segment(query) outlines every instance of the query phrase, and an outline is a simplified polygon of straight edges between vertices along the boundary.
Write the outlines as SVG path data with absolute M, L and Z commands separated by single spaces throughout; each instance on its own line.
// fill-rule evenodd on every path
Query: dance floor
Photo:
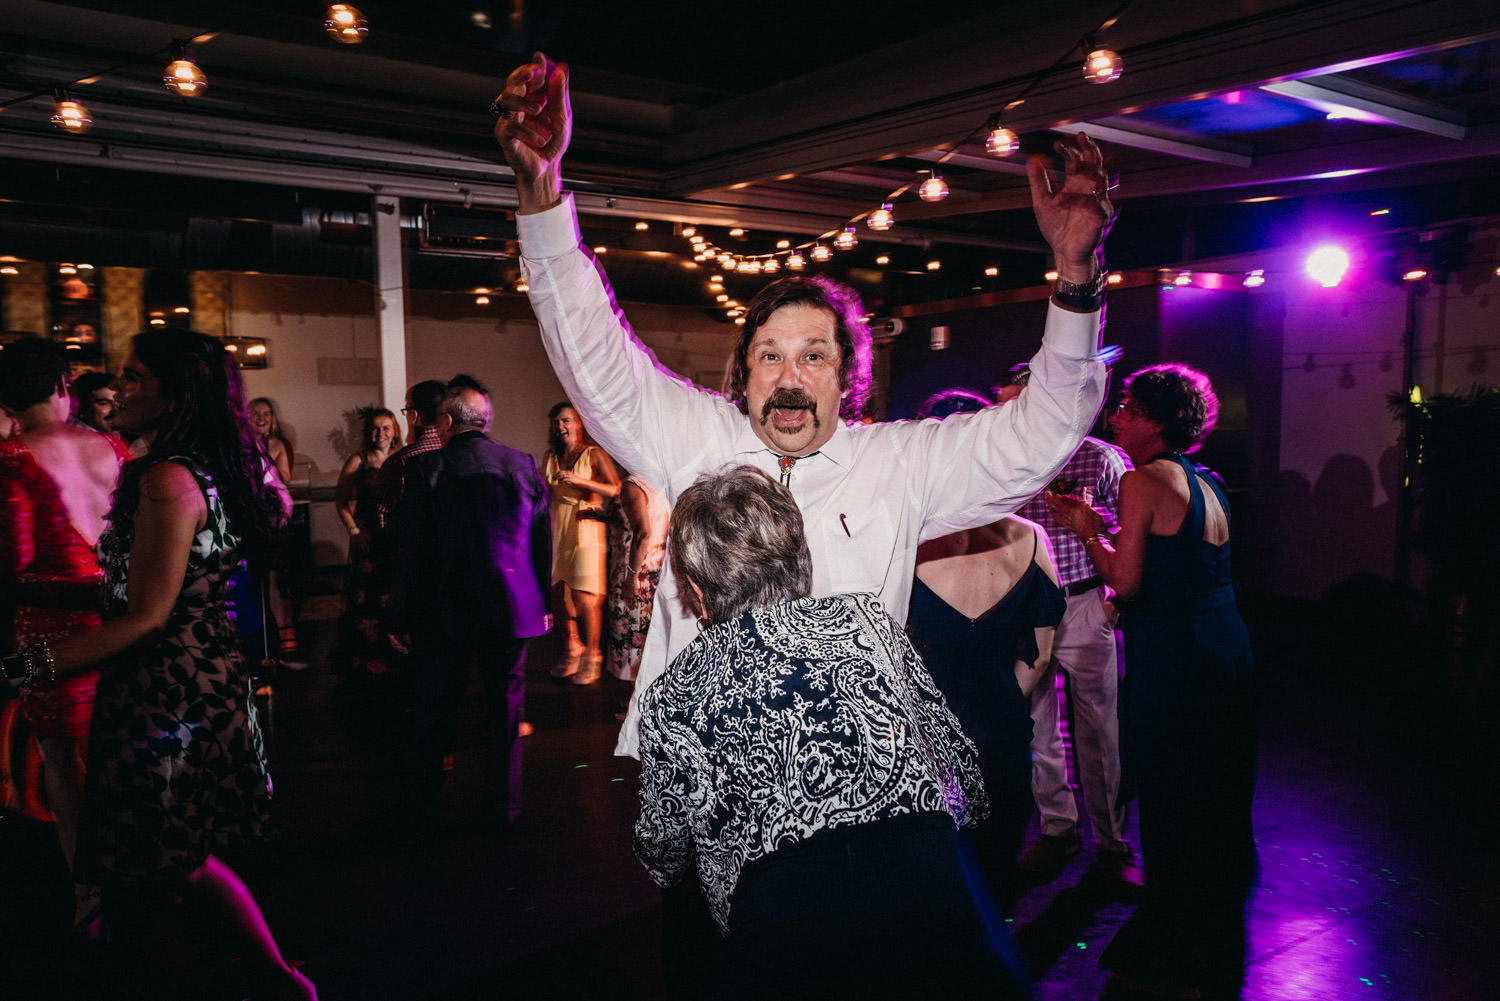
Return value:
M 417 837 L 396 813 L 400 710 L 377 683 L 336 674 L 324 664 L 336 631 L 331 617 L 305 616 L 301 631 L 310 669 L 278 677 L 265 709 L 282 839 L 240 864 L 288 955 L 301 961 L 327 1001 L 511 998 L 663 998 L 659 893 L 629 851 L 636 805 L 636 763 L 610 753 L 628 687 L 610 678 L 590 689 L 557 685 L 544 671 L 555 651 L 545 640 L 534 645 L 529 667 L 528 717 L 537 731 L 525 741 L 526 812 L 514 832 L 497 837 L 476 816 L 482 761 L 477 728 L 479 688 L 471 687 L 440 815 Z M 1471 707 L 1434 704 L 1418 671 L 1393 685 L 1390 672 L 1361 673 L 1361 664 L 1330 664 L 1268 610 L 1252 626 L 1262 667 L 1264 730 L 1255 815 L 1262 873 L 1250 909 L 1246 1001 L 1474 1001 L 1496 997 L 1496 844 L 1484 797 L 1493 777 L 1475 753 L 1485 742 L 1462 728 L 1484 714 Z M 1 818 L 0 998 L 121 998 L 109 949 L 72 943 L 56 900 L 66 889 L 48 828 L 8 816 Z M 1096 958 L 1131 909 L 1086 877 L 1091 844 L 1086 832 L 1084 850 L 1053 881 L 1029 891 L 1015 907 L 1012 929 L 1036 969 L 1040 1001 L 1079 1001 L 1100 997 L 1105 979 Z M 232 984 L 184 985 L 183 1001 L 235 997 Z

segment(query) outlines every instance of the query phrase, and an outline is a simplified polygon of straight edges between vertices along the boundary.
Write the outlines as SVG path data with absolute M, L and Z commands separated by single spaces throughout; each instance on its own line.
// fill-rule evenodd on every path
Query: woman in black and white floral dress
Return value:
M 137 434 L 141 456 L 126 466 L 100 545 L 110 615 L 100 628 L 21 652 L 29 683 L 37 686 L 97 664 L 101 671 L 90 738 L 89 772 L 78 848 L 79 871 L 102 884 L 113 939 L 129 945 L 144 994 L 172 983 L 174 993 L 192 997 L 193 988 L 177 981 L 172 956 L 149 954 L 198 933 L 244 961 L 245 993 L 254 998 L 316 998 L 311 982 L 284 961 L 250 892 L 220 857 L 222 852 L 263 837 L 269 832 L 270 786 L 245 663 L 224 604 L 229 576 L 243 556 L 264 557 L 288 505 L 263 448 L 249 426 L 239 376 L 219 341 L 183 330 L 139 334 L 115 384 L 117 428 Z
M 1025 981 L 989 892 L 966 859 L 958 829 L 983 818 L 988 809 L 975 751 L 902 632 L 873 595 L 847 594 L 810 599 L 811 565 L 800 512 L 790 494 L 758 469 L 739 467 L 702 477 L 680 496 L 673 510 L 668 550 L 686 607 L 706 621 L 704 630 L 642 696 L 642 810 L 635 829 L 635 853 L 664 887 L 696 876 L 725 943 L 715 983 L 703 985 L 705 997 L 925 996 L 943 984 L 968 986 L 988 997 L 1025 997 Z

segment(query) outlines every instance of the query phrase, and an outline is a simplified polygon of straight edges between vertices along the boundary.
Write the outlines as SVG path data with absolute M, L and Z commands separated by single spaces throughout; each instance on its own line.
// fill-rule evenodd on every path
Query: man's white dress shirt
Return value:
M 1012 404 L 944 419 L 863 425 L 838 422 L 831 439 L 816 454 L 796 460 L 786 481 L 803 514 L 815 573 L 811 597 L 872 591 L 898 622 L 905 622 L 917 547 L 921 541 L 994 522 L 1018 508 L 1047 484 L 1091 427 L 1106 390 L 1107 368 L 1097 356 L 1101 314 L 1071 312 L 1050 305 L 1042 345 L 1032 361 L 1028 388 Z M 583 249 L 570 194 L 559 207 L 518 217 L 524 275 L 547 353 L 560 380 L 593 437 L 632 472 L 658 484 L 671 502 L 702 473 L 730 463 L 751 465 L 781 479 L 777 455 L 755 435 L 749 418 L 719 394 L 702 389 L 665 370 L 630 331 L 598 266 Z M 669 561 L 664 569 L 641 666 L 616 753 L 638 756 L 638 698 L 698 632 L 697 622 L 682 611 Z

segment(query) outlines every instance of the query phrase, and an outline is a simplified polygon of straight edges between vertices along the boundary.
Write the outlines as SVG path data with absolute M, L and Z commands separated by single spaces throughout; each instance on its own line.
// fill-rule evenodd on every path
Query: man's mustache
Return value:
M 763 404 L 762 421 L 768 420 L 773 409 L 807 409 L 817 422 L 817 402 L 812 396 L 803 390 L 783 388 L 776 388 Z

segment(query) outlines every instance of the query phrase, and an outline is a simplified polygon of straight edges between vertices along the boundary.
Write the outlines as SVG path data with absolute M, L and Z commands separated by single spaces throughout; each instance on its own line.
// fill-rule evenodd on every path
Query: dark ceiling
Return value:
M 1284 244 L 1322 226 L 1407 231 L 1500 211 L 1500 2 L 1371 0 L 1042 3 L 653 2 L 360 3 L 372 27 L 363 45 L 334 45 L 323 32 L 321 2 L 71 3 L 6 0 L 0 54 L 0 255 L 53 260 L 94 255 L 103 263 L 296 271 L 369 278 L 369 259 L 358 236 L 374 195 L 400 197 L 412 219 L 429 203 L 502 209 L 515 203 L 484 109 L 508 71 L 536 47 L 571 64 L 576 128 L 565 174 L 622 298 L 671 302 L 702 299 L 703 279 L 684 268 L 687 224 L 738 255 L 774 254 L 778 239 L 800 246 L 854 223 L 861 245 L 827 265 L 893 304 L 954 297 L 978 290 L 1036 284 L 1047 261 L 1030 216 L 1021 155 L 996 160 L 982 149 L 992 114 L 1023 135 L 1023 150 L 1045 149 L 1059 133 L 1087 130 L 1108 149 L 1121 216 L 1109 245 L 1112 266 L 1142 270 Z M 412 284 L 454 288 L 504 281 L 514 265 L 493 256 L 413 261 Z M 159 78 L 171 42 L 192 38 L 210 89 L 198 99 L 168 94 Z M 1120 79 L 1098 87 L 1082 80 L 1082 41 L 1100 28 L 1126 66 Z M 52 88 L 66 83 L 96 120 L 87 135 L 63 135 L 48 125 Z M 942 203 L 917 201 L 914 185 L 936 165 L 952 191 Z M 884 201 L 894 202 L 897 226 L 875 234 L 861 220 Z

